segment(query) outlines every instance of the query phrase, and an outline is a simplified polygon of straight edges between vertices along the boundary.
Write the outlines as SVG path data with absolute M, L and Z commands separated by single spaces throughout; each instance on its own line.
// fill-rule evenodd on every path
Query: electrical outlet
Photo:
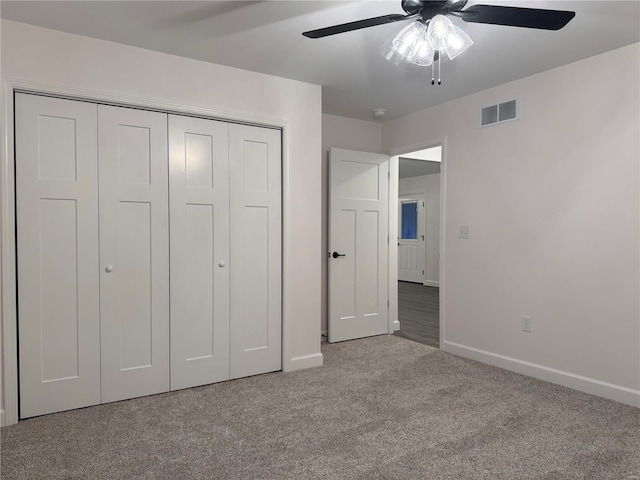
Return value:
M 469 239 L 469 226 L 459 226 L 459 239 Z
M 522 316 L 522 329 L 524 332 L 531 333 L 532 331 L 532 317 L 528 316 Z

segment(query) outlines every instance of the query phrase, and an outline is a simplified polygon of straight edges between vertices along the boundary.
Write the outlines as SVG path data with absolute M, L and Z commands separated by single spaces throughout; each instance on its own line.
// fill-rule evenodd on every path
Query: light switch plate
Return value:
M 459 226 L 459 234 L 458 238 L 461 239 L 469 239 L 469 226 Z

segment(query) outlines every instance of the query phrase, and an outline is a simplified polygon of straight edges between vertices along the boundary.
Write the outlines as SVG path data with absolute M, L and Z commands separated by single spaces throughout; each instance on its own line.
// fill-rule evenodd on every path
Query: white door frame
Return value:
M 123 95 L 10 78 L 3 78 L 1 86 L 0 127 L 4 147 L 0 153 L 0 289 L 2 326 L 0 336 L 4 355 L 2 367 L 3 375 L 2 393 L 4 397 L 4 410 L 0 412 L 0 426 L 10 425 L 18 423 L 18 380 L 16 270 L 14 137 L 14 90 L 30 93 L 154 110 L 163 112 L 189 115 L 279 129 L 282 135 L 282 293 L 282 367 L 285 372 L 294 369 L 288 353 L 292 350 L 291 339 L 291 302 L 293 298 L 291 246 L 292 242 L 290 164 L 290 123 L 285 119 L 203 108 L 192 105 L 167 102 L 159 99 Z
M 439 137 L 420 142 L 391 149 L 387 152 L 390 156 L 389 165 L 390 176 L 389 193 L 389 232 L 398 232 L 398 210 L 397 206 L 399 199 L 398 189 L 399 175 L 399 157 L 411 152 L 441 146 L 440 209 L 440 253 L 439 266 L 440 270 L 439 303 L 439 344 L 443 344 L 445 337 L 445 306 L 444 302 L 445 294 L 445 271 L 446 203 L 447 137 Z M 397 242 L 389 242 L 389 249 L 389 333 L 399 330 L 400 326 L 398 318 L 398 255 Z

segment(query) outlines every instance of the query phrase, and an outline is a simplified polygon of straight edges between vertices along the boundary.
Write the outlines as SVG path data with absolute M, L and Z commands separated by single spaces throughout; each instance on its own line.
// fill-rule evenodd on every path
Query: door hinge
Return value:
M 421 202 L 423 203 L 423 207 L 425 207 L 425 202 Z
M 425 272 L 423 271 L 425 270 L 422 270 L 422 274 L 423 276 Z
M 387 307 L 389 307 L 390 303 L 389 304 L 389 300 L 387 300 Z

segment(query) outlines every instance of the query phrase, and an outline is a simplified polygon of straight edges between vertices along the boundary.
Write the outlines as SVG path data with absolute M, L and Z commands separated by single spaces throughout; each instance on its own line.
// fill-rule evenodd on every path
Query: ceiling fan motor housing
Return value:
M 428 20 L 438 14 L 446 14 L 453 12 L 460 11 L 466 4 L 468 0 L 402 0 L 401 4 L 404 11 L 409 15 L 413 15 L 420 14 L 423 20 Z

